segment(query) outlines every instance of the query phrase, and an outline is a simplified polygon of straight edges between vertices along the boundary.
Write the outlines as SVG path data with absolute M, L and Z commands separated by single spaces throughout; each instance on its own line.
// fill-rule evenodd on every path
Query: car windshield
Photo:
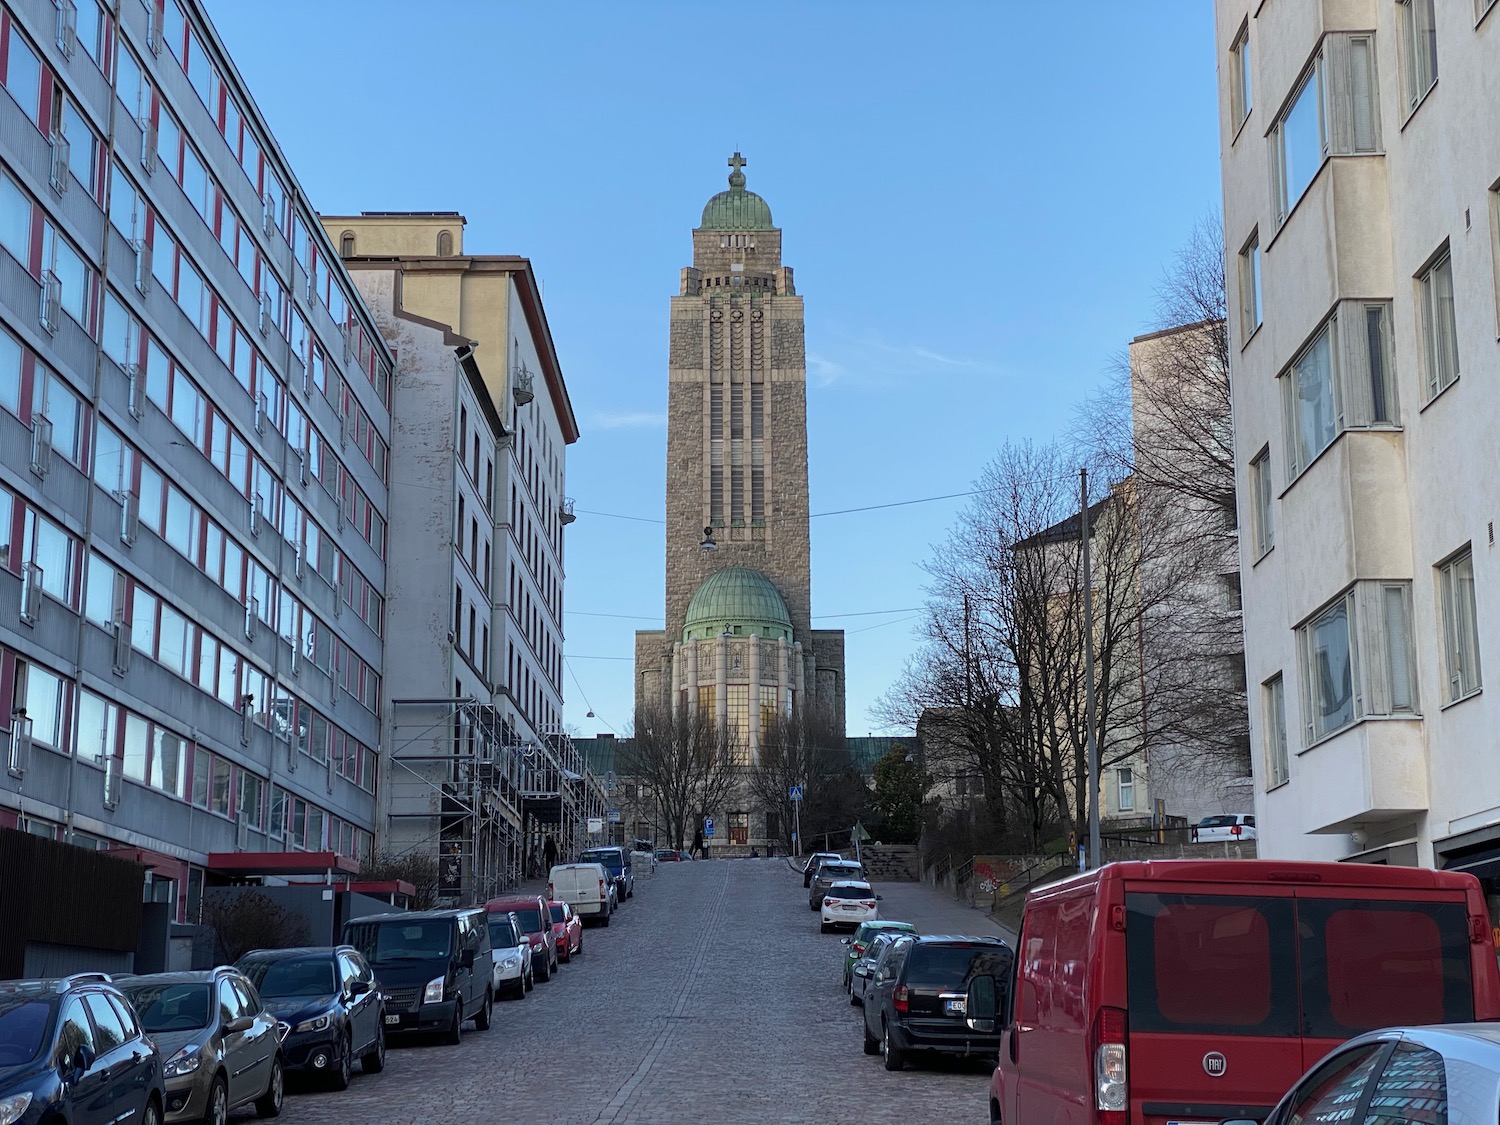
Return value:
M 332 959 L 326 955 L 313 958 L 251 961 L 243 970 L 264 998 L 329 996 L 336 992 Z
M 520 944 L 521 940 L 509 918 L 494 919 L 489 920 L 489 929 L 492 948 L 496 949 L 509 948 Z
M 838 899 L 868 899 L 873 897 L 873 892 L 868 884 L 854 883 L 834 883 L 826 893 L 826 897 Z
M 51 1014 L 52 1000 L 34 995 L 11 994 L 0 998 L 0 1066 L 17 1065 L 31 1061 L 40 1053 Z
M 608 870 L 613 871 L 623 869 L 624 862 L 619 852 L 607 851 L 585 851 L 580 857 L 579 863 L 598 863 L 604 865 Z
M 524 933 L 532 933 L 544 930 L 539 910 L 535 908 L 527 909 L 521 908 L 514 911 Z
M 963 944 L 949 946 L 941 945 L 919 946 L 911 958 L 906 983 L 913 987 L 927 989 L 962 988 L 973 974 L 988 973 L 999 979 L 1004 977 L 1008 964 L 1007 950 L 1000 946 Z
M 1206 817 L 1200 821 L 1198 827 L 1208 827 L 1231 826 L 1237 822 L 1237 818 L 1232 815 L 1217 815 Z
M 355 946 L 372 965 L 396 961 L 427 961 L 447 957 L 451 950 L 453 923 L 445 919 L 410 921 L 395 919 L 388 921 L 370 921 L 351 926 L 348 932 L 349 943 Z
M 559 923 L 565 921 L 564 910 L 562 904 L 553 904 L 549 907 L 551 919 L 554 923 Z
M 210 988 L 206 983 L 127 984 L 121 987 L 138 1012 L 142 1028 L 149 1033 L 195 1030 L 207 1027 L 210 1020 L 211 1003 Z

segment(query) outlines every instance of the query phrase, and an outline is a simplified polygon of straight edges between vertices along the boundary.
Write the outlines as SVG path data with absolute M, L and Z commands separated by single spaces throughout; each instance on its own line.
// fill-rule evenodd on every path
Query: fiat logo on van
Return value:
M 1227 1060 L 1223 1053 L 1215 1051 L 1206 1054 L 1203 1058 L 1202 1063 L 1204 1071 L 1211 1077 L 1221 1077 L 1227 1072 Z

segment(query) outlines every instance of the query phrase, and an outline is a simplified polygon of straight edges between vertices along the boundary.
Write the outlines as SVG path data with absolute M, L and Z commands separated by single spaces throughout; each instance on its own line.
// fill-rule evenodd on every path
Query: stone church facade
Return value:
M 636 706 L 671 701 L 686 707 L 712 707 L 736 763 L 749 766 L 756 760 L 760 730 L 773 715 L 813 705 L 844 723 L 844 632 L 812 629 L 803 301 L 796 293 L 792 268 L 781 263 L 782 236 L 764 199 L 745 188 L 744 160 L 737 152 L 730 160 L 729 189 L 711 197 L 693 234 L 693 264 L 682 270 L 679 294 L 671 298 L 666 513 L 665 630 L 636 633 Z

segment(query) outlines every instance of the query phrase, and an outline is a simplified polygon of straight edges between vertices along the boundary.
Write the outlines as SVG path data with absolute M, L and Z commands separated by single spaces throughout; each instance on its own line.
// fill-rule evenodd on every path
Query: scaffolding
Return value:
M 589 843 L 587 820 L 605 817 L 605 787 L 565 731 L 554 730 L 537 739 L 523 739 L 496 707 L 470 698 L 393 699 L 391 748 L 383 798 L 387 819 L 383 849 L 397 855 L 424 854 L 438 862 L 438 899 L 449 904 L 479 903 L 515 888 L 524 877 L 540 875 L 547 835 L 552 835 L 560 858 L 571 859 Z

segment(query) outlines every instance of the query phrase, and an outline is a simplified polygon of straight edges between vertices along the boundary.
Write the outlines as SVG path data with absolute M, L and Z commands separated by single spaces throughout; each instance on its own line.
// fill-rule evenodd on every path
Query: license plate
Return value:
M 395 1025 L 401 1023 L 401 1018 L 399 1014 L 387 1014 L 385 1017 L 385 1025 Z
M 945 1011 L 949 1014 L 966 1014 L 966 999 L 950 999 L 945 1002 Z M 1181 1125 L 1187 1125 L 1187 1123 L 1181 1123 Z
M 1189 1120 L 1171 1119 L 1167 1121 L 1166 1125 L 1216 1125 L 1216 1122 L 1193 1120 Z

